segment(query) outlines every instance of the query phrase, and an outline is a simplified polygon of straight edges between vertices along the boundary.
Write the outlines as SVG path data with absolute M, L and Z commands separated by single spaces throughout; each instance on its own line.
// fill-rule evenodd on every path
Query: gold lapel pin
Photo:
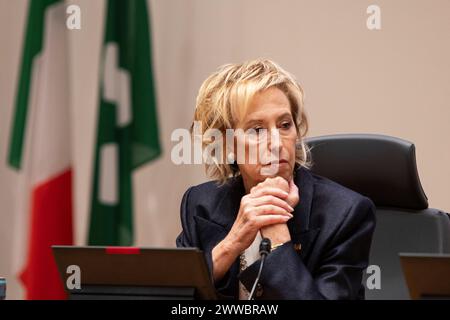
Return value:
M 302 247 L 300 243 L 299 242 L 298 244 L 294 244 L 294 249 L 299 252 L 299 250 L 300 252 Z

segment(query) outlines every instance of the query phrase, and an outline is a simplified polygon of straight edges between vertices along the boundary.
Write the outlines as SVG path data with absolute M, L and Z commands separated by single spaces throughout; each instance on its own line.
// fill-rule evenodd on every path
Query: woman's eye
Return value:
M 289 129 L 291 127 L 292 123 L 290 122 L 283 122 L 281 125 L 282 128 L 285 129 Z

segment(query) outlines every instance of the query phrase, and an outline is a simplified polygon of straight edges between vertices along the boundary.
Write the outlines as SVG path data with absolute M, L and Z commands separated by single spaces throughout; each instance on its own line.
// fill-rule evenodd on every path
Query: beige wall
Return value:
M 205 180 L 201 166 L 175 166 L 170 161 L 170 134 L 174 128 L 188 127 L 193 111 L 196 92 L 203 79 L 219 65 L 262 56 L 272 58 L 297 76 L 306 91 L 306 106 L 311 124 L 310 135 L 356 132 L 389 134 L 412 141 L 416 144 L 419 172 L 431 206 L 450 211 L 450 30 L 450 2 L 445 0 L 427 0 L 366 1 L 362 0 L 294 1 L 213 1 L 153 0 L 151 5 L 154 57 L 159 106 L 159 114 L 164 154 L 160 159 L 136 172 L 134 179 L 135 191 L 137 244 L 149 246 L 172 246 L 179 229 L 179 201 L 188 186 Z M 85 238 L 90 189 L 90 178 L 96 118 L 98 63 L 103 21 L 103 0 L 71 0 L 82 8 L 82 31 L 70 31 L 74 163 L 75 169 L 76 242 L 83 245 Z M 8 277 L 8 298 L 19 298 L 21 292 L 11 273 L 12 230 L 16 181 L 15 173 L 5 167 L 6 154 L 27 0 L 0 0 L 0 160 L 0 275 Z M 382 9 L 382 30 L 370 32 L 366 27 L 366 7 L 377 3 Z

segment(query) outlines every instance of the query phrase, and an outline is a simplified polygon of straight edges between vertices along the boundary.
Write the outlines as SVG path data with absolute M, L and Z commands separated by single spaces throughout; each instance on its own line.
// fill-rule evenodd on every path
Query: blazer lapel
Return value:
M 296 172 L 294 180 L 295 183 L 299 189 L 299 202 L 294 209 L 293 218 L 288 221 L 288 227 L 290 231 L 292 242 L 294 244 L 294 248 L 299 252 L 301 259 L 306 260 L 309 256 L 310 250 L 320 230 L 319 228 L 310 229 L 309 223 L 312 206 L 312 202 L 314 190 L 314 181 L 309 171 L 301 166 Z
M 213 221 L 204 218 L 200 216 L 194 216 L 195 222 L 196 220 L 197 231 L 201 239 L 200 239 L 206 250 L 214 248 L 216 244 L 220 242 L 227 235 L 228 231 L 227 229 Z
M 213 212 L 210 217 L 212 221 L 222 227 L 228 232 L 231 228 L 235 220 L 239 210 L 241 199 L 245 194 L 245 188 L 241 176 L 233 178 L 223 186 L 227 188 L 227 192 L 221 200 Z

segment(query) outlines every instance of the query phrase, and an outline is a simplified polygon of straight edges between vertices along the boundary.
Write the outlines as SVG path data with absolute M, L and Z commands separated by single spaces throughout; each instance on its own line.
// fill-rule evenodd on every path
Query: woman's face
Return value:
M 235 129 L 243 129 L 245 134 L 237 135 L 235 139 L 236 146 L 235 155 L 237 152 L 237 162 L 245 184 L 247 191 L 256 184 L 263 181 L 268 177 L 280 176 L 284 178 L 288 181 L 292 178 L 295 162 L 297 132 L 294 121 L 292 116 L 290 103 L 286 95 L 278 88 L 272 87 L 256 95 L 248 108 L 247 112 L 239 122 Z M 240 150 L 245 150 L 245 161 L 239 161 L 240 157 Z

